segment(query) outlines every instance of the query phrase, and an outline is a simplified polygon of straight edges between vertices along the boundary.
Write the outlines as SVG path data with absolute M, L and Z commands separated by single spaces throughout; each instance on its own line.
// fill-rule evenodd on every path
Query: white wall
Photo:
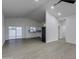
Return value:
M 2 47 L 5 41 L 5 25 L 4 16 L 2 16 Z
M 67 24 L 65 36 L 66 36 L 66 41 L 70 43 L 76 44 L 76 15 L 71 15 L 73 16 L 66 17 L 66 18 L 68 22 Z
M 46 42 L 50 42 L 58 40 L 58 25 L 55 17 L 50 14 L 47 12 L 46 13 Z
M 23 31 L 22 36 L 23 34 L 23 38 L 27 38 L 36 37 L 41 37 L 41 32 L 39 33 L 32 33 L 28 32 L 30 26 L 31 28 L 31 26 L 38 27 L 38 26 L 41 27 L 42 26 L 40 22 L 35 21 L 27 18 L 10 18 L 6 19 L 5 23 L 6 21 L 6 41 L 8 38 L 8 26 L 13 26 L 11 25 L 18 26 L 22 26 L 23 30 L 21 31 Z

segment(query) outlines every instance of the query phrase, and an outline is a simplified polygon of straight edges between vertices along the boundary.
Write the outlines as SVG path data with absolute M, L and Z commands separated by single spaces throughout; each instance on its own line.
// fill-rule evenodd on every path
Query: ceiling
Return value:
M 47 11 L 51 14 L 58 18 L 67 17 L 67 16 L 71 16 L 75 14 L 76 14 L 76 4 L 75 3 L 73 4 L 68 3 L 64 2 L 62 2 L 59 4 L 55 6 L 54 7 L 54 9 L 50 9 L 50 6 L 54 5 L 52 3 L 53 2 L 50 2 L 47 7 Z M 61 15 L 58 15 L 58 13 L 61 13 Z
M 45 11 L 47 10 L 48 11 L 53 15 L 57 17 L 63 17 L 71 15 L 76 13 L 76 6 L 75 5 L 77 4 L 71 4 L 63 2 L 59 4 L 57 6 L 56 5 L 54 10 L 53 10 L 50 8 L 53 4 L 59 1 L 60 0 L 39 0 L 39 2 L 35 2 L 34 0 L 2 0 L 2 4 L 3 14 L 5 18 L 9 18 L 20 17 L 27 17 L 35 20 L 44 21 L 45 19 Z M 60 16 L 58 16 L 57 13 L 60 12 L 63 14 Z

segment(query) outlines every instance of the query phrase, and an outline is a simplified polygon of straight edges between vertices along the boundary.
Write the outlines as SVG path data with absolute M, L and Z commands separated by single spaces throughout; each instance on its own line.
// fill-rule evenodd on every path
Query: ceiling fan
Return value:
M 55 6 L 60 3 L 63 2 L 65 2 L 73 4 L 77 1 L 75 0 L 60 0 L 60 1 L 54 4 L 54 6 Z

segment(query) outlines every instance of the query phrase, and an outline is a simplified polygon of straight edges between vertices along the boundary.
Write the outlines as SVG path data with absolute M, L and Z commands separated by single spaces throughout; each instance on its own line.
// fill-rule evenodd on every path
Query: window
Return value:
M 30 32 L 36 32 L 36 28 L 34 27 L 30 27 Z

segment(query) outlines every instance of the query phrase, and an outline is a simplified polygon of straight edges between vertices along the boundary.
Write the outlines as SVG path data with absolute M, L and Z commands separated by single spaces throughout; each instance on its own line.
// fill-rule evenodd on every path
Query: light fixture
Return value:
M 77 1 L 75 0 L 60 0 L 52 6 L 51 5 L 51 9 L 54 9 L 55 6 L 62 2 L 64 2 L 73 4 Z M 58 15 L 61 15 L 61 13 L 58 13 Z M 34 1 L 38 1 L 40 0 L 36 0 Z
M 58 15 L 61 16 L 61 13 L 59 11 Z
M 39 0 L 35 0 L 35 2 L 39 2 Z
M 51 9 L 54 9 L 54 6 L 51 6 Z

